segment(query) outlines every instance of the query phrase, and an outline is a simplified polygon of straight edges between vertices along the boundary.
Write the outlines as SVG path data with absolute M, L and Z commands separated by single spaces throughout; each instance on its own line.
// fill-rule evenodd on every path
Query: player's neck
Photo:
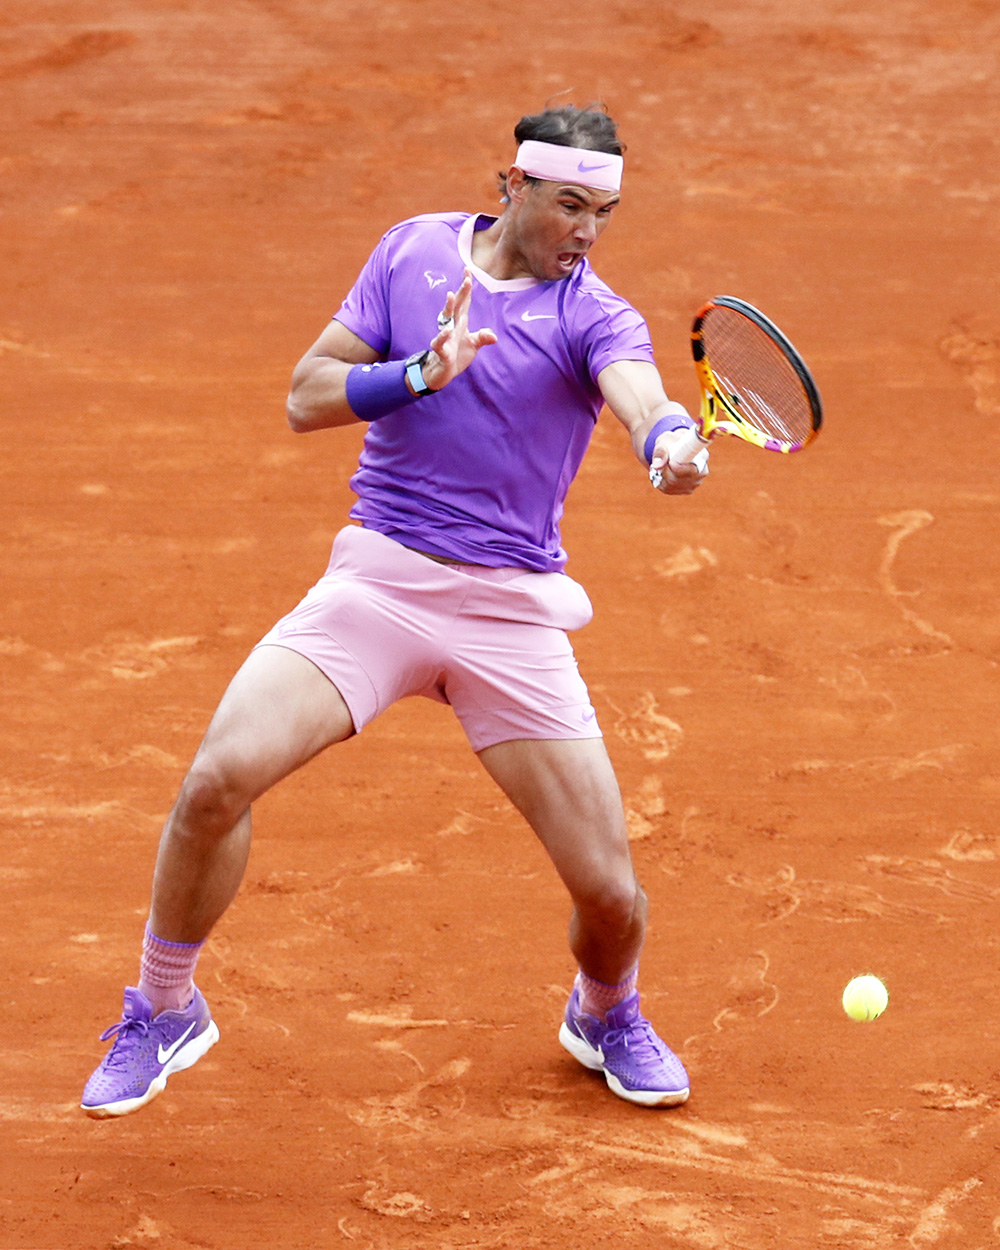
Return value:
M 505 281 L 534 276 L 514 242 L 512 230 L 508 229 L 509 220 L 505 212 L 488 229 L 476 231 L 472 236 L 471 255 L 475 265 L 496 280 Z

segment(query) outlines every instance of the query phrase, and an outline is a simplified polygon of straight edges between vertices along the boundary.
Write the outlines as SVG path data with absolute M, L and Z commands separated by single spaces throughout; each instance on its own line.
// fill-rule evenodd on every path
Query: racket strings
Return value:
M 721 305 L 709 310 L 702 325 L 702 340 L 707 361 L 722 390 L 744 422 L 753 426 L 767 436 L 788 443 L 796 443 L 808 439 L 814 428 L 813 406 L 803 380 L 784 350 L 759 326 L 741 313 Z

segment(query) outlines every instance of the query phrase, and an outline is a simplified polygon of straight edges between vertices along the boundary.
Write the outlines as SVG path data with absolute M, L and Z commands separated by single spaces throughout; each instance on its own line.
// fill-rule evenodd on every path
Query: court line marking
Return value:
M 933 1245 L 938 1242 L 948 1226 L 948 1215 L 951 1208 L 966 1198 L 983 1183 L 979 1177 L 971 1177 L 960 1183 L 946 1187 L 920 1213 L 915 1227 L 908 1237 L 909 1244 L 914 1247 Z
M 893 580 L 892 571 L 900 546 L 904 540 L 932 523 L 934 519 L 932 514 L 923 510 L 906 510 L 877 518 L 878 524 L 896 530 L 889 536 L 879 569 L 879 582 L 882 589 L 896 604 L 905 620 L 926 636 L 941 641 L 950 647 L 955 644 L 949 635 L 938 630 L 901 602 L 901 598 L 921 593 L 914 591 L 906 592 L 899 589 Z

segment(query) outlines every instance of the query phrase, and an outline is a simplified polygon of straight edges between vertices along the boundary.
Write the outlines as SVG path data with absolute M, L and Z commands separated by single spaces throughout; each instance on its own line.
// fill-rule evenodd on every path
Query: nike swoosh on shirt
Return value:
M 533 314 L 527 311 L 522 314 L 521 320 L 525 322 L 528 322 L 541 319 L 556 319 L 555 314 Z
M 164 1064 L 168 1062 L 182 1045 L 196 1026 L 197 1022 L 193 1022 L 186 1031 L 169 1047 L 164 1049 L 162 1043 L 158 1046 L 157 1057 L 159 1063 Z

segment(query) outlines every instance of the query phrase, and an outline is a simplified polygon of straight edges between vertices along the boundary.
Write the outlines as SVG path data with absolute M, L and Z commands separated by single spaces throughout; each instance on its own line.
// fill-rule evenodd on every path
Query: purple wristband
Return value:
M 414 395 L 407 386 L 405 374 L 406 361 L 392 361 L 386 363 L 364 364 L 355 365 L 348 373 L 346 383 L 346 398 L 351 409 L 358 418 L 365 421 L 374 421 L 417 401 L 419 397 Z
M 657 420 L 647 436 L 644 445 L 644 456 L 647 464 L 651 463 L 656 441 L 662 433 L 683 429 L 695 428 L 695 422 L 683 412 L 678 411 Z

